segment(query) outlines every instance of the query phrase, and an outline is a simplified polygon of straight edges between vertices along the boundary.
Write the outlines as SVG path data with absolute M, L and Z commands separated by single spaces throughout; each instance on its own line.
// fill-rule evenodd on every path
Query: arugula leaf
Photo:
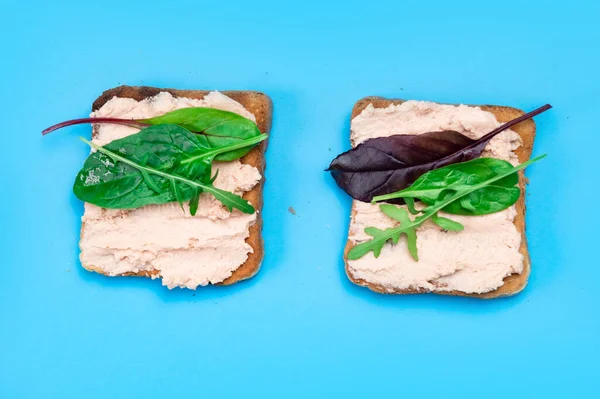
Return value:
M 432 223 L 433 222 L 440 227 L 445 230 L 450 231 L 460 231 L 464 230 L 464 226 L 460 223 L 444 217 L 440 216 L 436 213 L 431 216 Z
M 246 213 L 253 213 L 254 209 L 248 202 L 237 195 L 220 190 L 213 186 L 210 174 L 212 161 L 218 155 L 253 145 L 265 139 L 266 134 L 228 146 L 220 147 L 213 146 L 204 138 L 176 125 L 159 125 L 142 129 L 139 133 L 115 140 L 103 147 L 82 139 L 98 151 L 91 153 L 78 174 L 73 189 L 76 196 L 82 200 L 105 208 L 122 209 L 130 209 L 152 204 L 190 201 L 190 214 L 196 214 L 200 192 L 210 192 L 229 209 L 236 208 Z
M 250 214 L 254 213 L 254 208 L 250 205 L 248 201 L 237 195 L 227 191 L 218 188 L 211 185 L 207 185 L 203 190 L 211 194 L 222 203 L 230 212 L 234 208 L 241 210 L 242 212 Z
M 408 213 L 405 209 L 394 206 L 389 204 L 385 204 L 380 206 L 383 213 L 392 218 L 400 221 L 401 225 L 408 226 L 411 222 Z M 396 236 L 394 243 L 397 243 L 401 234 L 405 234 L 407 238 L 407 243 L 409 251 L 414 259 L 418 260 L 417 248 L 416 239 L 417 241 L 416 233 L 414 228 L 406 228 L 400 233 Z
M 417 238 L 415 229 L 420 225 L 418 217 L 415 221 L 411 221 L 406 210 L 389 204 L 384 204 L 379 207 L 386 215 L 400 222 L 399 226 L 394 228 L 390 228 L 383 230 L 373 227 L 368 227 L 363 230 L 374 238 L 364 243 L 358 245 L 354 247 L 348 252 L 348 260 L 355 260 L 360 258 L 369 252 L 373 250 L 375 258 L 379 257 L 381 251 L 385 243 L 390 239 L 394 245 L 398 243 L 400 238 L 403 234 L 407 236 L 407 243 L 409 251 L 414 259 L 418 261 L 417 246 L 416 242 Z
M 393 244 L 397 243 L 402 234 L 407 235 L 407 242 L 409 251 L 415 260 L 418 260 L 416 245 L 416 229 L 429 219 L 446 230 L 460 231 L 465 228 L 460 223 L 438 216 L 439 211 L 449 209 L 450 205 L 473 193 L 490 186 L 505 189 L 510 182 L 519 183 L 512 175 L 516 176 L 516 172 L 540 160 L 547 155 L 542 155 L 514 167 L 507 162 L 489 158 L 482 158 L 430 171 L 419 178 L 413 185 L 406 189 L 398 192 L 373 198 L 373 202 L 399 198 L 418 198 L 429 204 L 414 220 L 410 220 L 407 211 L 389 204 L 380 205 L 381 211 L 401 223 L 398 227 L 381 230 L 371 227 L 366 228 L 365 232 L 374 238 L 354 246 L 348 253 L 348 260 L 357 260 L 372 250 L 376 258 L 378 257 L 385 243 L 391 240 Z M 502 210 L 512 205 L 516 200 L 512 196 L 495 199 L 493 205 L 483 203 L 487 197 L 481 195 L 482 202 L 477 208 L 474 202 L 469 202 L 479 215 L 489 213 L 491 209 Z
M 415 202 L 413 198 L 408 197 L 404 199 L 406 204 L 407 208 L 411 214 L 416 215 L 421 212 L 415 208 Z
M 196 187 L 195 186 L 194 191 L 192 197 L 189 202 L 189 207 L 190 213 L 192 216 L 196 214 L 198 208 L 199 202 L 200 191 L 201 190 Z

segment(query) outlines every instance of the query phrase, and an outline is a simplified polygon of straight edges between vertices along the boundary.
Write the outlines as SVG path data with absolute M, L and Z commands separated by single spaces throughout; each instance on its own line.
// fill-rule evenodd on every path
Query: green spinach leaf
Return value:
M 130 209 L 152 204 L 159 204 L 176 201 L 180 203 L 190 200 L 190 211 L 192 215 L 196 213 L 200 192 L 211 193 L 229 209 L 236 208 L 246 213 L 253 213 L 254 209 L 247 201 L 236 195 L 219 189 L 213 186 L 210 174 L 212 161 L 219 155 L 254 145 L 265 139 L 267 135 L 262 135 L 226 146 L 214 146 L 204 138 L 176 125 L 164 124 L 142 129 L 139 133 L 115 140 L 103 147 L 94 144 L 84 139 L 81 139 L 97 150 L 91 154 L 78 174 L 73 189 L 76 196 L 82 200 L 105 208 L 122 209 Z
M 178 109 L 157 117 L 141 120 L 141 122 L 147 123 L 152 125 L 165 124 L 175 124 L 187 129 L 192 132 L 201 134 L 206 140 L 208 144 L 214 147 L 224 147 L 236 144 L 261 135 L 257 125 L 252 121 L 235 113 L 212 108 L 206 108 L 197 107 Z M 229 161 L 237 159 L 248 153 L 252 147 L 244 147 L 239 149 L 220 154 L 214 159 L 218 161 Z
M 507 161 L 491 158 L 479 158 L 474 160 L 449 166 L 431 171 L 421 176 L 407 189 L 387 195 L 375 197 L 373 201 L 384 201 L 394 198 L 405 198 L 418 199 L 427 205 L 433 205 L 442 200 L 448 195 L 465 190 L 495 177 L 500 174 L 513 170 L 513 166 Z M 514 204 L 520 196 L 520 189 L 516 186 L 518 182 L 518 174 L 512 173 L 504 178 L 470 192 L 457 201 L 452 202 L 442 210 L 448 213 L 463 215 L 481 215 L 498 212 Z

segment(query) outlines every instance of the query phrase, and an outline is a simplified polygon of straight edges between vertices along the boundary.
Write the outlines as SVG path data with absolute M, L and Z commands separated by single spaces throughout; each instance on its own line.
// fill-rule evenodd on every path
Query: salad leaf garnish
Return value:
M 214 187 L 211 172 L 212 162 L 220 155 L 250 148 L 267 138 L 265 134 L 224 146 L 214 145 L 207 137 L 195 134 L 184 128 L 173 124 L 161 124 L 143 129 L 139 132 L 121 139 L 115 140 L 104 146 L 100 146 L 82 138 L 82 140 L 95 149 L 90 155 L 76 178 L 73 189 L 76 196 L 82 200 L 105 208 L 122 209 L 136 208 L 151 204 L 160 204 L 177 201 L 181 204 L 185 201 L 190 201 L 189 208 L 192 215 L 196 214 L 200 192 L 210 193 L 230 210 L 235 208 L 245 213 L 253 213 L 254 209 L 250 203 L 237 195 Z
M 372 251 L 378 258 L 385 243 L 389 241 L 396 245 L 402 235 L 406 235 L 409 251 L 414 259 L 418 260 L 416 241 L 416 229 L 429 219 L 445 230 L 460 231 L 465 228 L 460 223 L 437 215 L 441 211 L 451 213 L 473 215 L 482 215 L 497 212 L 512 206 L 520 196 L 519 188 L 515 187 L 518 182 L 517 172 L 547 156 L 542 155 L 514 167 L 509 162 L 492 158 L 480 158 L 427 172 L 417 179 L 409 188 L 393 193 L 374 197 L 372 202 L 387 201 L 400 198 L 407 200 L 412 211 L 418 215 L 412 220 L 405 209 L 388 204 L 380 204 L 380 209 L 389 217 L 400 222 L 399 226 L 382 230 L 372 227 L 365 228 L 365 232 L 374 238 L 354 246 L 348 253 L 348 260 L 356 260 Z M 414 209 L 414 199 L 420 199 L 427 207 L 419 210 Z
M 398 135 L 369 139 L 350 150 L 337 156 L 331 163 L 328 169 L 339 186 L 353 198 L 368 203 L 375 197 L 400 191 L 411 185 L 420 176 L 429 171 L 453 164 L 467 161 L 479 157 L 490 140 L 500 133 L 525 120 L 533 117 L 551 108 L 548 104 L 506 123 L 488 133 L 476 141 L 456 131 L 431 132 L 417 135 Z M 392 202 L 403 203 L 402 198 L 394 198 Z

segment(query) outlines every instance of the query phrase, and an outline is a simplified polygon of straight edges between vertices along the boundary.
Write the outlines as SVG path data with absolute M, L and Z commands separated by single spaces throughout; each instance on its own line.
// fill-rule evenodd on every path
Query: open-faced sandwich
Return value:
M 84 140 L 93 149 L 77 176 L 73 188 L 75 195 L 85 203 L 80 242 L 80 260 L 84 268 L 109 276 L 144 276 L 161 279 L 168 288 L 183 287 L 192 289 L 209 284 L 230 284 L 252 277 L 259 269 L 263 256 L 261 216 L 265 142 L 270 128 L 272 108 L 270 99 L 265 94 L 249 91 L 212 91 L 182 90 L 122 86 L 104 92 L 93 104 L 91 117 L 62 123 L 46 129 L 44 133 L 77 123 L 93 123 L 92 141 Z
M 335 158 L 328 169 L 340 187 L 353 198 L 350 226 L 345 253 L 345 270 L 351 281 L 381 293 L 407 294 L 432 292 L 442 294 L 493 298 L 518 293 L 525 287 L 531 269 L 525 235 L 524 168 L 542 157 L 530 160 L 536 129 L 531 118 L 552 107 L 547 105 L 527 114 L 515 108 L 496 106 L 445 105 L 431 102 L 393 100 L 376 97 L 367 97 L 357 102 L 352 113 L 350 140 L 353 148 Z

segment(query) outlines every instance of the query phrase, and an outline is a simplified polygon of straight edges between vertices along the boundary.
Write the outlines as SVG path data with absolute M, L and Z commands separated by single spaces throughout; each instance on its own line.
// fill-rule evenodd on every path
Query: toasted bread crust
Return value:
M 362 279 L 354 278 L 348 267 L 347 256 L 353 245 L 351 241 L 347 241 L 344 252 L 345 270 L 348 277 L 353 283 L 366 287 L 376 292 L 386 294 L 418 294 L 431 292 L 443 295 L 463 296 L 490 299 L 505 296 L 510 296 L 520 292 L 526 287 L 530 271 L 530 261 L 525 232 L 525 187 L 524 170 L 519 172 L 520 177 L 519 184 L 521 195 L 516 204 L 517 213 L 514 224 L 522 236 L 520 251 L 524 258 L 524 268 L 522 274 L 513 274 L 504 278 L 504 284 L 497 289 L 483 294 L 469 294 L 459 291 L 438 292 L 421 289 L 395 289 L 372 283 Z M 526 161 L 531 157 L 536 131 L 535 122 L 531 118 L 510 128 L 520 135 L 523 143 L 515 152 L 521 163 Z M 353 108 L 351 118 L 357 117 L 370 103 L 376 108 L 385 108 L 392 104 L 399 104 L 405 101 L 400 99 L 388 99 L 380 97 L 365 97 L 357 102 Z M 479 105 L 480 108 L 495 115 L 498 121 L 502 123 L 507 122 L 523 114 L 523 111 L 515 108 L 490 105 Z M 356 211 L 352 209 L 352 216 Z
M 230 285 L 242 280 L 249 279 L 258 272 L 264 256 L 264 249 L 261 231 L 262 227 L 262 216 L 264 173 L 266 165 L 264 156 L 267 146 L 267 141 L 263 141 L 242 158 L 240 162 L 256 167 L 259 171 L 262 177 L 258 184 L 242 196 L 251 203 L 258 212 L 256 222 L 249 228 L 249 236 L 245 241 L 253 248 L 253 252 L 248 254 L 247 260 L 226 279 L 216 285 Z M 97 110 L 113 97 L 130 98 L 140 101 L 146 98 L 154 96 L 162 92 L 168 92 L 176 97 L 202 99 L 210 92 L 203 90 L 188 90 L 166 89 L 143 86 L 120 86 L 108 90 L 95 100 L 92 107 L 93 111 Z M 269 97 L 263 93 L 252 91 L 223 91 L 222 93 L 243 105 L 249 112 L 255 115 L 258 128 L 261 132 L 269 134 L 272 120 L 272 103 Z M 133 276 L 156 277 L 160 274 L 158 270 L 135 273 L 124 273 L 119 276 Z M 101 270 L 93 265 L 82 265 L 89 270 L 104 274 Z M 82 225 L 81 234 L 83 234 L 84 226 Z M 92 136 L 96 135 L 95 129 Z

